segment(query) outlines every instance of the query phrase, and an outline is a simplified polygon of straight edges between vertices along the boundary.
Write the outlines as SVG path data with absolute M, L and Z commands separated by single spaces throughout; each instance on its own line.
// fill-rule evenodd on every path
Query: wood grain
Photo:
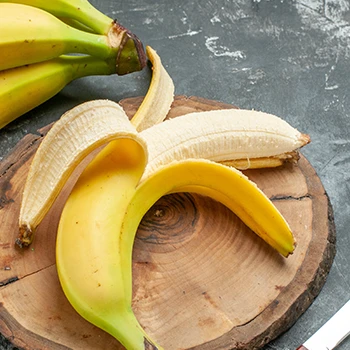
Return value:
M 331 206 L 321 182 L 311 165 L 302 155 L 299 162 L 272 169 L 249 170 L 245 172 L 272 200 L 290 224 L 298 243 L 295 253 L 287 259 L 281 257 L 254 234 L 226 207 L 206 197 L 187 193 L 165 196 L 152 207 L 141 222 L 135 242 L 133 256 L 133 307 L 141 325 L 166 349 L 258 349 L 288 329 L 309 306 L 324 284 L 335 254 L 335 231 Z M 26 349 L 123 349 L 119 343 L 107 334 L 82 319 L 71 307 L 60 288 L 55 265 L 55 239 L 58 220 L 67 195 L 84 165 L 77 170 L 39 227 L 35 240 L 29 249 L 20 250 L 13 245 L 17 234 L 18 216 L 22 190 L 30 162 L 49 125 L 37 135 L 27 135 L 0 165 L 0 334 L 0 345 Z M 194 97 L 177 96 L 168 117 L 196 111 L 234 107 L 230 105 Z M 132 116 L 141 101 L 141 97 L 120 101 L 128 114 Z

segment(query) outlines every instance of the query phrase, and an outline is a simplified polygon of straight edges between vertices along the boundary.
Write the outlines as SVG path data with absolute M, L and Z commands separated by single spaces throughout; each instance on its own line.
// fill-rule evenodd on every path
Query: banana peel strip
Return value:
M 131 269 L 133 241 L 142 218 L 155 202 L 163 196 L 169 194 L 181 192 L 190 192 L 208 196 L 222 203 L 237 215 L 247 226 L 281 254 L 286 257 L 294 251 L 295 241 L 287 222 L 272 203 L 259 188 L 240 171 L 232 167 L 226 166 L 219 163 L 204 159 L 182 159 L 160 167 L 139 182 L 125 212 L 120 237 L 124 237 L 120 241 L 120 251 L 122 264 L 129 264 L 125 271 L 124 279 L 128 300 L 131 304 L 131 292 L 132 288 Z
M 163 121 L 168 113 L 174 98 L 174 92 L 175 88 L 171 78 L 165 69 L 158 54 L 150 46 L 146 46 L 146 53 L 152 64 L 152 79 L 147 93 L 143 101 L 133 117 L 131 121 L 139 132 Z

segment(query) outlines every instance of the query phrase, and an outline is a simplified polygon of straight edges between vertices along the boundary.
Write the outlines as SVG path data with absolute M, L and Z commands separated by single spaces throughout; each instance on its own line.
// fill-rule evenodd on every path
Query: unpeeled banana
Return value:
M 281 119 L 271 115 L 254 111 L 230 110 L 189 114 L 163 122 L 173 99 L 174 87 L 155 51 L 147 48 L 154 66 L 150 88 L 140 108 L 130 121 L 121 107 L 115 102 L 103 100 L 91 101 L 83 104 L 66 113 L 51 129 L 40 146 L 33 160 L 25 186 L 20 213 L 20 235 L 17 242 L 21 247 L 32 243 L 34 231 L 73 170 L 86 154 L 102 144 L 107 143 L 83 171 L 68 198 L 62 213 L 57 234 L 56 259 L 59 278 L 65 294 L 72 305 L 82 317 L 114 336 L 129 350 L 162 349 L 144 330 L 137 320 L 131 307 L 132 289 L 132 246 L 139 222 L 148 209 L 163 195 L 176 192 L 194 192 L 209 196 L 221 202 L 238 215 L 245 224 L 281 254 L 286 257 L 295 250 L 295 240 L 287 222 L 272 203 L 258 187 L 237 169 L 220 164 L 214 161 L 279 158 L 296 151 L 310 141 L 308 136 L 302 134 Z M 159 110 L 159 114 L 153 119 L 152 112 Z
M 73 56 L 61 55 L 63 56 L 46 61 L 0 71 L 0 129 L 18 117 L 38 106 L 61 91 L 67 84 L 76 79 L 87 76 L 98 75 L 109 75 L 115 72 L 114 62 L 110 62 L 89 56 Z
M 115 58 L 116 72 L 122 74 L 141 69 L 145 64 L 144 57 L 142 53 L 142 46 L 136 37 L 123 27 L 116 22 L 107 35 L 101 35 L 89 33 L 79 30 L 69 26 L 54 16 L 47 12 L 38 8 L 21 4 L 5 3 L 0 3 L 0 29 L 1 33 L 0 42 L 0 48 L 1 52 L 0 61 L 0 70 L 16 67 L 43 61 L 57 57 L 63 54 L 76 53 L 91 55 L 103 59 Z M 124 61 L 126 55 L 129 59 L 127 64 L 128 70 Z
M 102 13 L 85 0 L 76 0 L 72 1 L 62 0 L 44 1 L 40 0 L 26 1 L 0 1 L 0 77 L 0 128 L 37 106 L 56 94 L 74 79 L 94 75 L 126 74 L 141 70 L 146 66 L 146 56 L 141 42 L 135 35 L 115 21 Z M 68 25 L 55 15 L 65 16 L 64 20 L 87 30 L 80 30 Z
M 90 4 L 87 0 L 0 0 L 0 3 L 14 3 L 26 5 L 39 8 L 46 11 L 63 20 L 77 25 L 79 23 L 87 28 L 84 28 L 98 34 L 107 35 L 113 25 L 114 21 L 109 17 Z

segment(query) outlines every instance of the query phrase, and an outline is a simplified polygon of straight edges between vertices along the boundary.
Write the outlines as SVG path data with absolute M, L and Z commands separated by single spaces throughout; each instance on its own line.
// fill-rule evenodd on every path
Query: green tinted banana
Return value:
M 54 58 L 64 54 L 72 53 L 92 55 L 101 59 L 115 59 L 116 74 L 125 74 L 142 69 L 145 65 L 145 55 L 141 43 L 136 36 L 115 22 L 107 35 L 94 34 L 82 31 L 69 26 L 49 13 L 38 8 L 15 3 L 0 3 L 0 29 L 1 33 L 0 40 L 0 70 L 22 66 L 28 64 L 40 62 Z
M 86 0 L 0 0 L 0 3 L 17 3 L 39 8 L 48 12 L 59 18 L 67 18 L 71 24 L 73 20 L 89 28 L 94 32 L 98 34 L 107 34 L 113 24 L 113 20 L 93 6 Z
M 107 75 L 115 73 L 115 66 L 113 61 L 104 61 L 94 57 L 86 56 L 63 56 L 46 61 L 23 66 L 2 71 L 0 71 L 0 129 L 9 123 L 55 95 L 60 91 L 69 83 L 74 80 L 85 76 L 98 75 Z

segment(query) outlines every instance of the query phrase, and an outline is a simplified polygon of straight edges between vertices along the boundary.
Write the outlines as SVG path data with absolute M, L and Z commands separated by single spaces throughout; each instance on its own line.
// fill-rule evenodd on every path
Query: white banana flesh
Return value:
M 203 158 L 215 161 L 244 160 L 272 157 L 292 152 L 307 144 L 310 140 L 308 135 L 302 134 L 279 117 L 266 113 L 251 110 L 229 109 L 225 110 L 189 113 L 166 121 L 141 132 L 142 137 L 146 140 L 148 146 L 149 160 L 144 175 L 146 177 L 159 167 L 172 161 L 190 158 Z

